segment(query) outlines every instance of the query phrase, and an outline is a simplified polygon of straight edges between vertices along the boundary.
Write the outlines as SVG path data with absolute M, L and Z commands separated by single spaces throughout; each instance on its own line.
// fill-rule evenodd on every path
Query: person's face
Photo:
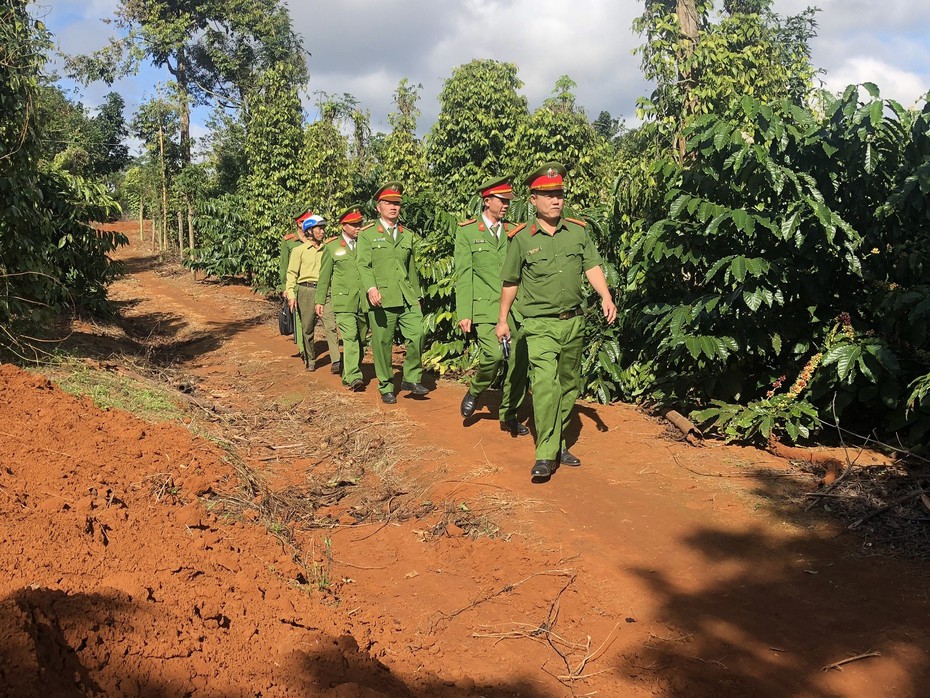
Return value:
M 313 241 L 320 243 L 324 239 L 325 233 L 325 229 L 323 225 L 311 227 L 310 231 Z
M 498 221 L 503 219 L 508 209 L 509 209 L 510 201 L 496 196 L 490 196 L 484 198 L 484 206 L 489 218 Z
M 348 238 L 353 239 L 357 239 L 360 230 L 362 226 L 362 222 L 360 220 L 359 222 L 345 223 L 342 224 L 342 228 L 343 232 Z
M 381 218 L 390 223 L 395 223 L 398 219 L 401 206 L 400 202 L 381 200 L 376 203 L 376 208 Z
M 536 209 L 538 216 L 543 219 L 556 219 L 560 217 L 564 204 L 565 195 L 563 190 L 556 190 L 552 191 L 542 191 L 531 193 L 530 202 Z

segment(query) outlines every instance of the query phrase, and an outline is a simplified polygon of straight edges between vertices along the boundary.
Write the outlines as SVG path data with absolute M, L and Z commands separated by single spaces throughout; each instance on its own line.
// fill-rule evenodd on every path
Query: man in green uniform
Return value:
M 326 298 L 327 292 L 331 291 L 333 311 L 343 342 L 343 362 L 342 381 L 351 391 L 361 391 L 364 387 L 361 366 L 364 344 L 368 329 L 367 316 L 367 303 L 358 270 L 356 250 L 357 240 L 363 219 L 360 205 L 353 205 L 339 215 L 342 234 L 323 245 L 323 255 L 317 291 L 317 301 Z M 315 310 L 320 318 L 324 318 L 324 305 L 318 302 Z
M 395 333 L 398 328 L 406 341 L 406 351 L 401 388 L 419 396 L 430 392 L 422 384 L 422 353 L 424 336 L 423 319 L 420 306 L 421 290 L 413 249 L 413 233 L 398 223 L 401 205 L 402 187 L 398 182 L 390 182 L 378 189 L 373 197 L 380 219 L 365 226 L 359 232 L 357 257 L 362 286 L 366 291 L 370 308 L 369 319 L 372 335 L 372 352 L 382 400 L 385 404 L 395 404 L 396 400 L 391 352 Z
M 479 348 L 479 357 L 477 370 L 461 403 L 460 412 L 463 418 L 469 418 L 475 411 L 478 397 L 493 383 L 504 360 L 502 346 L 494 332 L 500 311 L 501 273 L 508 245 L 507 235 L 514 226 L 504 219 L 513 195 L 510 179 L 498 177 L 485 182 L 478 191 L 484 201 L 481 218 L 461 222 L 456 234 L 454 247 L 456 310 L 460 329 L 468 336 L 474 328 Z M 526 345 L 512 311 L 508 318 L 511 335 L 510 358 L 506 365 L 499 416 L 501 429 L 516 436 L 529 434 L 529 429 L 518 421 L 517 412 L 525 396 L 527 381 L 527 360 Z
M 559 163 L 548 163 L 527 177 L 526 183 L 530 191 L 530 203 L 536 208 L 536 221 L 513 229 L 502 273 L 503 284 L 499 317 L 495 332 L 498 338 L 511 336 L 508 313 L 517 298 L 517 309 L 523 316 L 523 331 L 527 343 L 533 396 L 534 420 L 537 432 L 536 459 L 530 473 L 535 481 L 546 481 L 560 464 L 578 466 L 582 461 L 568 451 L 563 435 L 579 392 L 579 373 L 583 347 L 583 276 L 601 297 L 601 309 L 608 324 L 616 319 L 616 309 L 601 266 L 601 257 L 586 232 L 584 222 L 562 217 L 565 169 Z
M 314 333 L 317 317 L 315 310 L 317 296 L 316 292 L 322 258 L 322 243 L 325 232 L 325 220 L 318 216 L 311 216 L 302 223 L 303 232 L 308 233 L 307 242 L 292 250 L 287 271 L 286 293 L 292 310 L 296 308 L 303 338 L 302 356 L 307 370 L 314 371 L 316 366 L 316 355 L 314 343 Z M 332 363 L 332 373 L 338 373 L 341 369 L 341 363 L 335 321 L 330 307 L 323 317 L 323 326 Z

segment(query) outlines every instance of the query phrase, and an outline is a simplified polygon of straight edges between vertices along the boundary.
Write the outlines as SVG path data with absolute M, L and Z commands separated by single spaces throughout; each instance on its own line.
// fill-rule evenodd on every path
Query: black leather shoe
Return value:
M 364 379 L 358 378 L 351 382 L 348 386 L 349 389 L 354 392 L 358 392 L 362 390 L 365 386 Z
M 552 460 L 537 460 L 531 470 L 531 476 L 534 478 L 549 478 L 554 470 L 554 465 Z
M 559 455 L 559 460 L 560 464 L 570 466 L 577 466 L 581 465 L 581 460 L 569 452 L 567 448 L 561 451 Z
M 415 395 L 425 395 L 430 391 L 426 387 L 419 383 L 412 383 L 404 380 L 401 384 L 401 389 L 410 392 Z
M 466 393 L 462 400 L 460 407 L 460 412 L 462 417 L 465 418 L 472 416 L 475 411 L 477 403 L 477 396 L 474 396 L 469 393 Z
M 342 370 L 342 361 L 340 360 L 332 363 L 331 368 L 331 373 L 336 374 L 340 374 Z
M 521 423 L 516 419 L 510 419 L 512 420 L 500 421 L 500 428 L 502 431 L 509 432 L 513 437 L 524 436 L 530 433 L 530 431 L 528 427 Z
M 397 400 L 395 394 L 391 392 L 381 394 L 382 402 L 386 404 L 396 404 Z

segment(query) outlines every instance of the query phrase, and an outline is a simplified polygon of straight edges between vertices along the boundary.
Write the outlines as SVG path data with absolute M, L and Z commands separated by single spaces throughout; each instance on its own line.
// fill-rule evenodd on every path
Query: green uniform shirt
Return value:
M 279 248 L 279 282 L 276 288 L 277 291 L 284 291 L 286 287 L 287 277 L 287 271 L 289 263 L 291 251 L 304 243 L 294 234 L 290 234 L 281 241 Z
M 584 273 L 602 263 L 599 253 L 581 223 L 562 218 L 554 234 L 550 236 L 536 223 L 518 229 L 511 238 L 501 275 L 503 282 L 520 284 L 515 307 L 525 317 L 551 317 L 580 307 L 584 294 Z
M 328 291 L 332 293 L 333 312 L 368 312 L 367 295 L 362 288 L 357 262 L 356 250 L 351 249 L 344 236 L 340 236 L 324 244 L 320 274 L 317 290 L 319 298 L 325 298 Z
M 397 237 L 396 242 L 381 222 L 377 221 L 362 228 L 358 236 L 357 255 L 358 265 L 364 293 L 373 288 L 378 289 L 382 297 L 381 305 L 385 308 L 417 305 L 422 295 L 413 249 L 413 233 L 401 225 L 397 225 Z
M 290 256 L 287 272 L 286 291 L 288 298 L 296 299 L 296 289 L 298 284 L 304 283 L 315 282 L 319 280 L 322 257 L 322 246 L 318 248 L 308 242 L 293 249 Z
M 507 234 L 513 227 L 512 223 L 500 222 L 500 240 L 491 232 L 482 218 L 461 223 L 456 233 L 454 252 L 456 313 L 459 319 L 470 319 L 474 323 L 497 323 L 501 296 L 501 272 L 508 246 Z

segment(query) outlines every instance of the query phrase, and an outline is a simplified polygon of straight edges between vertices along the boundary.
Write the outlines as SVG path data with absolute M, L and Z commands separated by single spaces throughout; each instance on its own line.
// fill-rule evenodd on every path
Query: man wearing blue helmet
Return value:
M 315 307 L 317 300 L 317 285 L 319 278 L 322 259 L 322 244 L 325 234 L 325 220 L 320 216 L 313 215 L 303 221 L 302 227 L 307 239 L 305 243 L 293 249 L 290 256 L 287 272 L 286 293 L 291 309 L 296 310 L 302 330 L 303 344 L 301 354 L 307 371 L 314 371 L 316 367 L 316 355 L 314 343 L 314 334 L 317 318 Z M 341 373 L 341 363 L 335 319 L 333 313 L 331 303 L 327 303 L 321 318 L 332 364 L 332 373 Z M 320 298 L 320 302 L 325 302 L 325 298 Z

